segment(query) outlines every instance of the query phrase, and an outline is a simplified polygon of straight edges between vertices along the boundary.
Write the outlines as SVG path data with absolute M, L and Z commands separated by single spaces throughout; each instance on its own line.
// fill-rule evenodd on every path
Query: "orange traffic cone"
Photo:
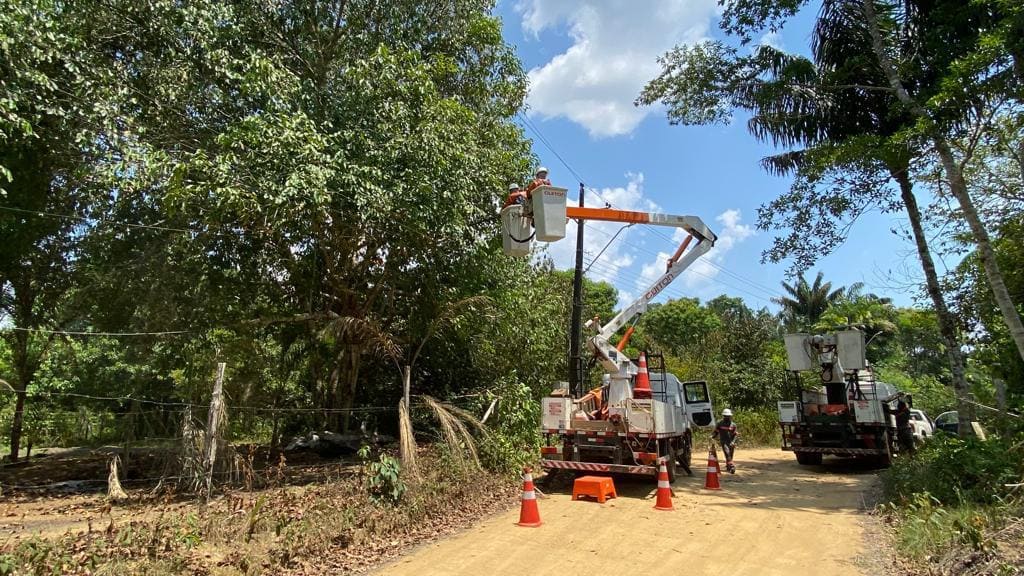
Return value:
M 650 383 L 645 353 L 641 352 L 638 362 L 639 367 L 635 382 L 633 393 L 633 397 L 639 399 L 648 399 L 652 398 L 652 391 L 650 387 Z
M 521 508 L 520 519 L 517 525 L 524 527 L 538 527 L 542 524 L 539 513 L 534 485 L 530 467 L 523 468 L 523 491 L 521 501 Z
M 659 460 L 659 470 L 657 479 L 656 504 L 654 508 L 655 510 L 669 511 L 673 510 L 672 496 L 667 469 L 666 462 L 663 458 Z
M 716 452 L 713 444 L 709 449 L 709 453 L 707 469 L 705 485 L 704 489 L 715 490 L 720 490 L 721 488 L 719 480 L 719 471 Z

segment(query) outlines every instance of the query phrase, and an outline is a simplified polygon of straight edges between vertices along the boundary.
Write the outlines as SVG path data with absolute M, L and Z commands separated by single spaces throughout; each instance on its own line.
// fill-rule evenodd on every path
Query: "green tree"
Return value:
M 663 304 L 653 304 L 641 318 L 638 344 L 646 340 L 677 356 L 692 354 L 699 350 L 703 350 L 703 345 L 713 333 L 721 327 L 721 321 L 715 313 L 700 305 L 699 299 L 694 298 L 670 299 Z
M 776 145 L 808 144 L 808 149 L 791 151 L 765 159 L 765 165 L 776 172 L 797 172 L 792 192 L 761 209 L 761 224 L 775 224 L 779 214 L 788 214 L 784 220 L 794 232 L 778 240 L 768 255 L 774 259 L 794 255 L 799 266 L 806 266 L 845 239 L 845 229 L 834 222 L 845 217 L 854 220 L 870 206 L 892 211 L 894 205 L 885 188 L 885 171 L 899 186 L 901 200 L 907 212 L 926 278 L 926 286 L 939 315 L 956 387 L 963 394 L 966 389 L 956 327 L 942 294 L 909 175 L 910 160 L 921 155 L 925 143 L 917 129 L 921 116 L 908 108 L 892 86 L 877 50 L 876 31 L 865 16 L 865 2 L 836 1 L 823 4 L 813 38 L 814 62 L 763 47 L 750 57 L 736 57 L 736 51 L 718 43 L 686 51 L 678 49 L 666 56 L 664 73 L 649 85 L 640 99 L 643 104 L 659 98 L 670 104 L 670 118 L 686 123 L 720 120 L 732 106 L 756 110 L 749 126 L 758 138 L 771 137 Z M 935 71 L 947 67 L 979 40 L 979 33 L 992 23 L 991 14 L 1001 23 L 1013 21 L 1013 9 L 987 13 L 980 3 L 963 10 L 951 5 L 936 9 L 910 4 L 903 20 L 902 49 L 911 62 L 904 69 L 915 87 L 933 94 L 944 89 Z M 750 32 L 764 26 L 777 27 L 805 3 L 743 0 L 727 3 L 722 28 L 749 42 Z M 954 125 L 969 114 L 947 107 L 937 114 Z M 993 40 L 1005 48 L 1013 34 L 1000 24 Z M 888 3 L 883 10 L 888 19 L 900 11 Z M 822 181 L 832 188 L 822 194 L 819 189 Z M 892 19 L 887 21 L 886 31 L 897 29 Z M 952 36 L 958 41 L 953 51 L 947 44 Z M 687 65 L 689 61 L 706 63 L 700 68 Z M 946 98 L 939 107 L 956 98 Z M 1006 79 L 1004 71 L 994 75 Z
M 813 283 L 808 283 L 806 279 L 801 275 L 796 283 L 790 284 L 782 281 L 781 285 L 789 296 L 773 298 L 774 302 L 782 307 L 782 315 L 784 323 L 791 329 L 802 330 L 808 329 L 818 323 L 831 305 L 842 298 L 847 290 L 841 287 L 833 290 L 831 282 L 823 282 L 823 272 L 818 272 Z

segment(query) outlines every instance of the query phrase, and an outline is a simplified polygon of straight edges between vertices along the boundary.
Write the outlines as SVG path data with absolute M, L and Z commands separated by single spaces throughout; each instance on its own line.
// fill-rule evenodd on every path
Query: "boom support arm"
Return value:
M 598 328 L 597 334 L 590 339 L 589 344 L 607 372 L 617 374 L 619 378 L 628 378 L 636 369 L 632 362 L 615 347 L 608 340 L 625 325 L 647 310 L 648 304 L 680 275 L 695 261 L 713 247 L 717 238 L 699 217 L 662 214 L 632 211 L 592 208 L 567 207 L 566 217 L 582 220 L 593 220 L 655 225 L 681 228 L 687 231 L 688 235 L 668 263 L 666 272 L 653 283 L 646 292 L 626 307 L 608 323 Z M 593 321 L 588 321 L 587 327 L 592 329 Z M 691 248 L 694 238 L 698 242 Z

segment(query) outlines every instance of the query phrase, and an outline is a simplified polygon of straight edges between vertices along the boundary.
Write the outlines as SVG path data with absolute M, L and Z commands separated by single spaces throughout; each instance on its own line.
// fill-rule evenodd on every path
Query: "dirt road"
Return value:
M 863 564 L 867 543 L 864 534 L 866 495 L 877 485 L 877 474 L 846 461 L 826 459 L 824 466 L 798 467 L 792 456 L 777 449 L 739 449 L 737 475 L 722 477 L 723 491 L 703 491 L 705 467 L 695 462 L 694 477 L 680 476 L 675 485 L 674 512 L 653 511 L 654 481 L 615 480 L 620 497 L 603 505 L 585 501 L 571 502 L 571 486 L 550 487 L 538 504 L 544 525 L 538 528 L 517 528 L 518 509 L 494 517 L 461 534 L 424 547 L 379 570 L 380 575 L 474 575 L 493 576 L 517 574 L 565 576 L 580 574 L 708 575 L 739 574 L 754 576 L 821 574 L 837 576 L 879 573 L 877 567 Z

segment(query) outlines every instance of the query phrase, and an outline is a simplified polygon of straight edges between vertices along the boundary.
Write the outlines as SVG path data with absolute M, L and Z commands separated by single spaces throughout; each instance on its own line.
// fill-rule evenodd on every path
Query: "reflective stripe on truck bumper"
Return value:
M 883 448 L 853 448 L 831 447 L 803 447 L 798 446 L 794 447 L 783 447 L 783 450 L 788 450 L 796 452 L 813 453 L 844 455 L 867 455 L 886 454 L 887 450 Z
M 644 466 L 613 464 L 580 462 L 556 460 L 541 460 L 541 467 L 546 470 L 576 470 L 580 471 L 614 473 L 633 474 L 653 476 L 657 474 L 657 467 L 653 466 Z

